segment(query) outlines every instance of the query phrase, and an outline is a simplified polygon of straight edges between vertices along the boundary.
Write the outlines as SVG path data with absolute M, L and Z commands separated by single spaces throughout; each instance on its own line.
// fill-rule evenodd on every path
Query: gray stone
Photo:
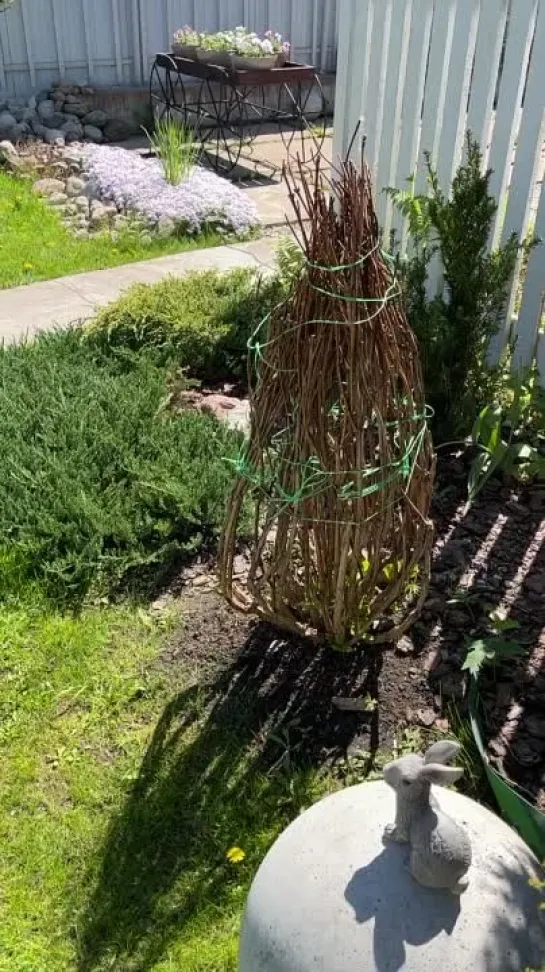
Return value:
M 63 207 L 64 211 L 67 216 L 76 216 L 79 211 L 77 206 L 72 202 L 68 202 Z
M 74 231 L 74 237 L 78 239 L 82 239 L 87 238 L 91 235 L 87 229 L 81 228 L 79 228 Z
M 30 124 L 32 130 L 35 135 L 39 138 L 43 138 L 46 130 L 45 126 L 38 119 L 34 119 Z
M 140 241 L 142 245 L 147 246 L 152 245 L 153 239 L 152 241 L 152 237 L 150 233 L 142 233 L 140 236 Z
M 65 134 L 66 143 L 69 144 L 80 141 L 81 136 L 78 132 L 72 129 L 68 129 Z
M 11 131 L 16 124 L 16 120 L 12 114 L 9 111 L 5 110 L 0 113 L 0 139 L 8 138 Z
M 37 106 L 37 99 L 35 95 L 30 96 L 30 97 L 27 102 L 27 106 L 30 110 L 35 111 Z
M 91 86 L 82 86 L 80 90 L 83 95 L 92 96 L 95 94 L 95 88 Z
M 82 119 L 88 112 L 88 106 L 81 102 L 70 102 L 69 106 L 69 110 L 71 114 L 76 116 Z
M 86 196 L 82 195 L 74 198 L 74 203 L 79 211 L 85 214 L 89 214 L 89 200 Z
M 44 89 L 38 93 L 35 97 L 36 105 L 39 105 L 44 102 L 50 100 L 50 91 Z
M 10 140 L 4 140 L 0 142 L 0 155 L 4 158 L 18 158 L 18 153 L 16 148 Z
M 7 101 L 7 107 L 10 112 L 15 113 L 15 111 L 24 109 L 27 104 L 25 100 L 21 98 L 9 98 Z
M 104 139 L 104 135 L 100 129 L 92 125 L 84 125 L 84 137 L 89 140 L 95 143 L 101 143 Z
M 47 118 L 52 116 L 55 111 L 54 101 L 49 99 L 39 102 L 37 110 L 40 117 L 44 120 Z
M 113 225 L 117 230 L 121 230 L 126 229 L 130 222 L 130 218 L 123 214 L 117 214 L 113 220 Z
M 68 196 L 73 197 L 80 197 L 85 189 L 86 181 L 76 176 L 70 176 L 66 184 L 66 191 Z
M 20 122 L 12 128 L 11 133 L 11 138 L 15 141 L 25 141 L 29 139 L 32 135 L 32 130 L 29 124 L 25 122 Z
M 124 141 L 131 137 L 135 131 L 135 127 L 128 122 L 122 119 L 111 119 L 106 125 L 104 129 L 105 138 L 110 142 L 119 142 Z
M 70 113 L 64 113 L 64 124 L 68 123 L 80 126 L 83 132 L 83 125 L 81 121 L 77 116 Z
M 47 128 L 63 130 L 62 129 L 66 119 L 64 114 L 60 112 L 54 112 L 43 119 L 44 124 Z
M 56 103 L 63 104 L 66 100 L 67 96 L 63 90 L 57 87 L 54 91 L 54 99 Z
M 176 231 L 176 225 L 173 220 L 166 216 L 161 216 L 156 227 L 156 235 L 161 239 L 165 239 L 174 235 Z
M 21 116 L 19 121 L 29 123 L 38 118 L 37 117 L 36 109 L 31 107 L 27 107 L 21 110 Z
M 109 113 L 101 109 L 94 109 L 87 114 L 84 118 L 84 124 L 102 128 L 107 124 L 110 119 Z
M 64 192 L 65 184 L 62 180 L 53 178 L 45 178 L 34 182 L 34 190 L 42 195 L 50 196 L 56 193 Z
M 518 972 L 526 967 L 540 968 L 545 950 L 545 926 L 529 878 L 539 875 L 539 863 L 525 844 L 507 825 L 486 808 L 453 791 L 433 788 L 440 807 L 468 830 L 473 850 L 468 889 L 460 896 L 419 886 L 406 870 L 408 847 L 391 843 L 383 846 L 383 829 L 394 817 L 395 796 L 382 781 L 344 789 L 307 810 L 281 835 L 262 863 L 251 889 L 243 922 L 238 972 L 362 972 L 436 972 L 441 969 L 450 972 Z
M 64 206 L 68 199 L 66 193 L 62 192 L 52 193 L 48 198 L 48 201 L 50 205 L 57 207 Z
M 90 221 L 92 225 L 96 227 L 107 223 L 115 211 L 115 207 L 105 205 L 96 200 L 94 200 L 91 205 Z
M 46 142 L 50 144 L 57 142 L 64 144 L 65 140 L 65 136 L 62 130 L 46 128 L 43 137 Z

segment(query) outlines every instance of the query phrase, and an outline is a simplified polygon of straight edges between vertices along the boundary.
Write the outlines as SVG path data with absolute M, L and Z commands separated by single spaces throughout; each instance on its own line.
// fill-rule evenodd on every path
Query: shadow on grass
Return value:
M 163 956 L 171 943 L 199 928 L 205 938 L 210 928 L 218 928 L 223 915 L 232 916 L 231 928 L 236 926 L 246 888 L 268 847 L 280 830 L 326 788 L 311 768 L 323 758 L 325 751 L 343 753 L 361 722 L 361 716 L 332 712 L 331 696 L 353 693 L 355 683 L 368 690 L 377 682 L 376 664 L 362 654 L 336 655 L 284 637 L 266 624 L 255 625 L 237 660 L 203 685 L 196 684 L 174 697 L 163 712 L 123 810 L 111 826 L 104 845 L 100 870 L 83 918 L 80 940 L 79 972 L 113 968 L 129 972 L 146 972 Z M 240 869 L 232 869 L 225 852 L 233 845 L 243 846 L 248 858 Z

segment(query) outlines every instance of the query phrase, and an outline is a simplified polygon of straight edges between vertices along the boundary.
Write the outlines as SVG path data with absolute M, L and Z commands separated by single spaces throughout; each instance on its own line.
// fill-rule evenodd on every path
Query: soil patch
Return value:
M 502 664 L 481 677 L 485 736 L 491 761 L 543 807 L 545 792 L 545 494 L 537 488 L 519 488 L 511 483 L 491 482 L 469 510 L 466 504 L 467 477 L 472 456 L 468 455 L 440 457 L 433 511 L 436 535 L 430 590 L 422 616 L 398 646 L 384 649 L 362 648 L 347 654 L 316 646 L 231 609 L 217 593 L 213 559 L 186 567 L 177 580 L 176 591 L 186 623 L 162 660 L 165 665 L 193 669 L 200 683 L 206 682 L 207 701 L 213 705 L 214 717 L 230 719 L 235 711 L 245 710 L 257 741 L 276 759 L 281 744 L 291 756 L 327 765 L 351 755 L 369 754 L 369 766 L 378 751 L 390 748 L 408 726 L 448 734 L 453 704 L 462 716 L 467 713 L 468 678 L 461 668 L 471 641 L 497 634 L 503 618 L 508 618 L 517 626 L 499 636 L 519 642 L 526 650 L 517 663 Z M 235 572 L 243 575 L 247 565 L 243 550 L 235 561 Z

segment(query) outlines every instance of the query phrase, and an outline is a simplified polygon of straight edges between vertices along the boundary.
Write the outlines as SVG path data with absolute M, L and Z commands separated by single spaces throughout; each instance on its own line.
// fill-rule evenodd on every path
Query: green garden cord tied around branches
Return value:
M 236 482 L 229 505 L 220 553 L 220 583 L 231 603 L 299 634 L 323 637 L 344 648 L 363 638 L 382 642 L 401 636 L 418 613 L 426 595 L 432 538 L 429 510 L 433 485 L 434 463 L 416 341 L 405 315 L 393 259 L 382 250 L 368 170 L 342 161 L 332 175 L 322 176 L 319 159 L 313 173 L 299 160 L 296 172 L 285 173 L 296 218 L 296 232 L 302 252 L 300 272 L 292 274 L 289 294 L 257 327 L 249 341 L 251 427 L 249 438 L 234 463 Z M 240 538 L 248 543 L 248 533 L 237 534 L 253 510 L 249 573 L 242 583 L 235 573 L 234 562 Z

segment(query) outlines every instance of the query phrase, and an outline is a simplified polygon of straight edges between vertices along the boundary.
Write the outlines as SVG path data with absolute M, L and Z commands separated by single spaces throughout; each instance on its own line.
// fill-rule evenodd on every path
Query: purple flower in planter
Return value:
M 104 200 L 114 202 L 118 209 L 132 211 L 154 226 L 163 217 L 168 217 L 192 235 L 212 226 L 243 235 L 259 224 L 257 209 L 252 200 L 233 184 L 211 172 L 195 167 L 184 181 L 175 187 L 164 179 L 161 163 L 157 159 L 145 160 L 135 153 L 118 147 L 94 145 L 86 147 L 86 169 L 97 192 Z

